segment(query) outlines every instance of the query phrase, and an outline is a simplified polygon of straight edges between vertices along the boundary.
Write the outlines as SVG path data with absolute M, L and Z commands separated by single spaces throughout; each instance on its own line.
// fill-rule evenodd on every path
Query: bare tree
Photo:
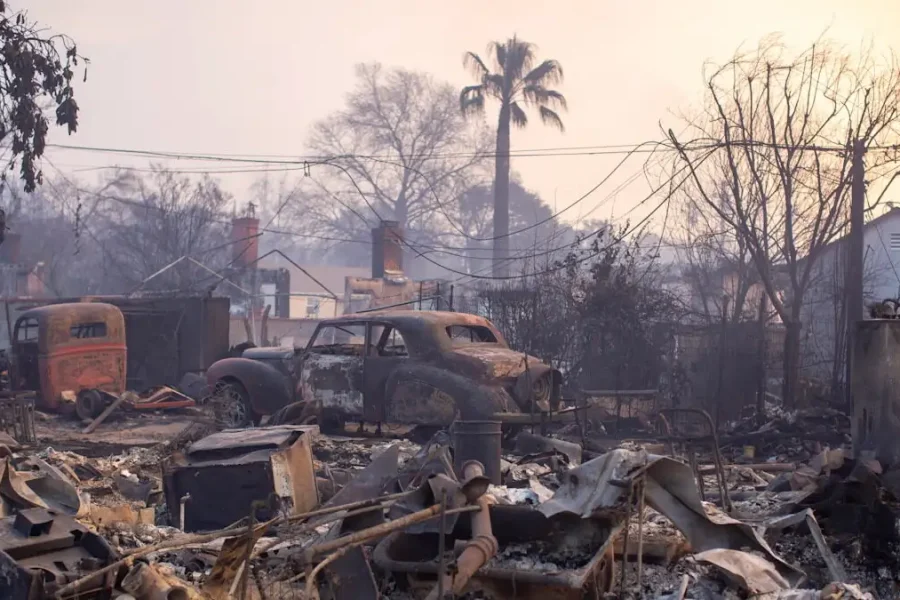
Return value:
M 877 149 L 895 139 L 900 118 L 900 71 L 893 57 L 887 64 L 866 54 L 856 59 L 821 42 L 792 57 L 776 39 L 767 39 L 753 52 L 741 53 L 707 75 L 706 114 L 690 123 L 697 142 L 681 144 L 670 129 L 669 134 L 677 149 L 679 161 L 690 169 L 693 185 L 692 193 L 741 237 L 773 307 L 785 325 L 783 397 L 790 406 L 795 397 L 800 356 L 801 309 L 814 266 L 825 247 L 838 236 L 847 219 L 850 187 L 851 150 L 856 139 L 870 150 L 868 181 L 883 175 L 891 154 Z M 725 181 L 734 210 L 723 210 L 720 203 L 721 171 L 697 158 L 696 149 L 712 146 L 726 164 Z
M 225 259 L 229 254 L 226 211 L 232 199 L 208 176 L 197 181 L 156 167 L 147 177 L 131 174 L 115 176 L 114 185 L 103 197 L 111 202 L 104 223 L 105 234 L 102 240 L 112 268 L 128 287 L 139 285 L 143 280 L 183 257 L 188 256 L 213 268 L 224 266 Z M 188 261 L 183 261 L 150 283 L 148 289 L 189 291 L 204 283 L 211 284 L 216 282 L 207 271 Z
M 107 290 L 112 283 L 107 276 L 102 250 L 95 231 L 97 217 L 101 213 L 102 203 L 95 195 L 82 192 L 74 182 L 61 178 L 45 178 L 43 186 L 30 193 L 24 192 L 23 185 L 11 180 L 0 193 L 0 206 L 7 216 L 8 231 L 18 236 L 19 254 L 17 265 L 30 269 L 41 281 L 47 293 L 59 297 L 101 293 Z M 96 193 L 102 193 L 112 182 L 108 183 Z M 11 249 L 7 255 L 12 260 Z
M 754 284 L 758 282 L 746 242 L 716 211 L 710 210 L 695 194 L 683 193 L 675 203 L 676 216 L 672 236 L 682 279 L 686 283 L 691 302 L 688 310 L 697 318 L 706 324 L 719 323 L 723 318 L 729 322 L 737 322 L 757 313 L 755 307 L 747 304 Z M 734 203 L 731 199 L 727 183 L 722 182 L 716 192 L 720 210 L 734 217 Z
M 488 157 L 490 140 L 483 123 L 468 123 L 459 112 L 457 95 L 452 86 L 435 80 L 426 74 L 399 69 L 386 69 L 376 63 L 356 66 L 357 86 L 348 97 L 346 107 L 315 125 L 308 147 L 328 165 L 312 164 L 306 188 L 313 201 L 306 209 L 306 220 L 320 232 L 369 240 L 369 229 L 381 219 L 395 220 L 407 229 L 409 240 L 434 240 L 439 233 L 459 229 L 453 215 L 458 197 L 473 185 Z

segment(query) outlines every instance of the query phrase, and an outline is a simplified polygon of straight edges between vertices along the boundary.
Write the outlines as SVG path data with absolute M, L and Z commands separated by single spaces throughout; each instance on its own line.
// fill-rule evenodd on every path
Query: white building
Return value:
M 275 254 L 260 260 L 260 267 L 269 269 L 284 268 L 289 272 L 290 297 L 289 302 L 289 318 L 294 319 L 303 319 L 330 318 L 344 314 L 344 302 L 345 282 L 348 277 L 366 277 L 370 275 L 370 269 L 357 267 L 318 265 L 296 265 Z
M 844 288 L 844 278 L 848 237 L 843 237 L 825 247 L 813 268 L 810 286 L 804 298 L 801 367 L 804 375 L 824 380 L 843 381 L 846 322 Z M 892 208 L 864 225 L 864 297 L 865 313 L 853 317 L 858 320 L 867 316 L 871 303 L 900 298 L 900 208 Z

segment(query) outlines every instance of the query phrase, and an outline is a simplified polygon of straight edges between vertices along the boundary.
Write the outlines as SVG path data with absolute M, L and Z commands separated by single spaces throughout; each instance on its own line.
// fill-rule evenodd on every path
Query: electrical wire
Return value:
M 654 141 L 645 141 L 629 150 L 610 172 L 603 177 L 598 183 L 563 209 L 553 213 L 547 217 L 523 228 L 500 235 L 496 235 L 489 237 L 475 237 L 468 234 L 455 224 L 446 211 L 432 184 L 421 171 L 396 163 L 379 160 L 375 162 L 390 164 L 409 170 L 423 178 L 433 195 L 441 212 L 455 230 L 466 239 L 482 242 L 503 239 L 538 227 L 558 217 L 589 197 L 602 186 L 636 153 L 641 152 L 644 146 L 650 145 L 654 146 L 653 152 L 662 143 Z
M 641 145 L 616 153 L 625 154 L 625 158 L 599 183 L 581 197 L 561 211 L 532 225 L 501 236 L 495 236 L 487 238 L 471 238 L 478 241 L 490 241 L 532 229 L 553 219 L 590 195 L 611 177 L 630 156 L 643 150 L 643 146 L 651 144 L 655 146 L 664 145 L 660 142 L 645 142 Z M 80 146 L 59 145 L 55 147 L 103 152 L 115 152 L 171 158 L 187 158 L 199 160 L 215 160 L 234 161 L 223 156 L 201 155 L 192 155 L 181 153 L 165 153 L 148 151 L 89 147 Z M 517 279 L 521 276 L 489 277 L 459 271 L 435 261 L 418 250 L 415 246 L 404 240 L 404 244 L 420 257 L 448 271 L 467 277 L 482 279 Z M 347 168 L 334 162 L 328 161 L 319 164 L 336 168 L 342 171 L 349 179 L 363 200 L 378 219 L 382 220 L 381 215 L 370 202 Z M 266 164 L 298 164 L 297 161 L 278 161 L 249 159 L 237 162 L 252 162 Z M 567 245 L 531 255 L 531 259 L 553 253 L 572 245 Z M 303 168 L 307 168 L 308 164 L 305 160 Z M 648 217 L 655 213 L 658 208 L 653 210 Z M 112 197 L 115 201 L 125 200 Z M 522 257 L 513 257 L 512 260 L 517 260 Z M 659 188 L 650 195 L 656 194 Z M 654 152 L 656 147 L 649 151 Z
M 362 160 L 388 160 L 398 158 L 391 155 L 349 154 L 323 155 L 243 155 L 165 151 L 63 144 L 47 144 L 46 147 L 64 150 L 139 156 L 143 157 L 188 160 L 265 164 L 299 164 L 305 162 L 324 162 L 342 158 L 354 158 Z M 634 153 L 633 148 L 644 144 L 604 146 L 587 146 L 582 148 L 599 148 L 595 150 L 583 150 L 563 148 L 555 149 L 551 148 L 544 151 L 524 150 L 511 150 L 509 156 L 515 157 L 593 156 L 598 155 L 617 155 Z M 480 156 L 497 158 L 497 152 L 450 152 L 446 153 L 436 153 L 420 159 L 425 160 L 438 160 L 448 158 L 475 157 Z M 669 140 L 655 142 L 661 145 L 670 145 Z M 653 153 L 653 149 L 642 149 L 637 152 Z M 257 156 L 281 156 L 281 158 L 261 158 Z
M 542 271 L 522 275 L 508 276 L 488 276 L 465 273 L 438 263 L 426 256 L 419 254 L 422 258 L 448 271 L 461 275 L 465 278 L 501 281 L 516 280 L 557 271 L 568 266 L 567 264 Z M 673 194 L 691 177 L 688 173 L 667 195 L 659 204 L 634 227 L 625 230 L 618 239 L 613 241 L 612 244 L 619 243 L 624 237 L 642 226 L 664 205 L 668 202 Z M 654 196 L 657 192 L 665 186 L 671 184 L 676 176 L 688 168 L 684 166 L 666 181 L 654 190 L 643 200 L 630 211 L 631 212 Z M 534 255 L 537 256 L 544 255 L 580 244 L 583 240 L 594 236 L 605 230 L 607 225 L 588 234 L 583 238 L 571 244 Z M 597 255 L 612 246 L 608 246 L 574 263 L 579 264 Z M 712 153 L 708 153 L 698 162 L 698 166 L 704 162 Z M 518 257 L 511 260 L 517 260 L 522 258 Z

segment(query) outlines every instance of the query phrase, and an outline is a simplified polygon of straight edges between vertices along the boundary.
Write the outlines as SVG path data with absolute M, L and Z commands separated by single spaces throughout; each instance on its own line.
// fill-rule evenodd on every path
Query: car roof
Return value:
M 435 344 L 446 348 L 450 346 L 450 338 L 441 330 L 452 325 L 483 327 L 489 329 L 501 344 L 505 344 L 503 336 L 492 323 L 483 317 L 471 314 L 448 311 L 428 311 L 385 309 L 345 315 L 335 318 L 321 321 L 319 326 L 337 325 L 356 322 L 369 322 L 384 323 L 397 328 L 404 336 L 408 345 L 414 345 L 420 348 Z
M 440 326 L 465 325 L 493 327 L 488 320 L 480 316 L 472 314 L 448 311 L 429 311 L 407 310 L 386 309 L 344 315 L 331 319 L 322 320 L 322 324 L 361 321 L 375 321 L 399 325 L 427 325 Z

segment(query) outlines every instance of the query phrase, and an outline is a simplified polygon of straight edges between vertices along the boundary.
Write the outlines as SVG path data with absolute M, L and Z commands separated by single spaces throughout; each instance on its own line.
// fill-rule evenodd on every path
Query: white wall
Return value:
M 308 307 L 310 300 L 318 300 L 319 304 L 319 311 L 318 318 L 322 319 L 331 318 L 341 315 L 343 311 L 342 302 L 336 302 L 334 299 L 320 296 L 295 296 L 291 295 L 289 303 L 289 317 L 293 319 L 303 319 L 308 317 Z
M 844 343 L 843 334 L 846 327 L 844 317 L 841 313 L 843 300 L 846 238 L 842 238 L 825 250 L 814 267 L 810 287 L 805 296 L 802 317 L 802 374 L 828 382 L 832 376 L 836 345 Z M 900 209 L 869 223 L 864 233 L 864 314 L 857 316 L 861 319 L 867 316 L 870 303 L 900 296 L 900 216 Z M 897 249 L 891 250 L 891 234 L 895 235 Z M 843 376 L 841 368 L 838 372 L 841 380 Z

